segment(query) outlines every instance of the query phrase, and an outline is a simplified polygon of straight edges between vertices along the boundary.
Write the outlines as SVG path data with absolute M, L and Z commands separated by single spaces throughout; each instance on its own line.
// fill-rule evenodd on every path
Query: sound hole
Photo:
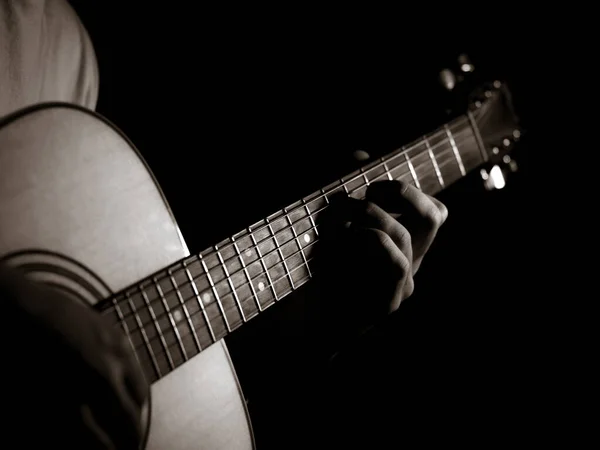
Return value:
M 29 249 L 6 255 L 0 259 L 0 263 L 24 272 L 27 277 L 35 281 L 43 283 L 63 293 L 71 298 L 91 306 L 111 296 L 113 291 L 90 269 L 81 263 L 65 255 L 46 250 L 34 249 Z M 148 437 L 151 414 L 151 398 L 143 407 L 142 416 L 142 428 L 144 432 L 144 439 L 141 449 L 145 448 Z
M 111 290 L 96 274 L 84 265 L 68 256 L 46 250 L 30 249 L 9 254 L 0 259 L 0 263 L 4 263 L 25 273 L 28 278 L 45 284 L 62 292 L 72 298 L 90 305 L 95 304 L 111 295 Z

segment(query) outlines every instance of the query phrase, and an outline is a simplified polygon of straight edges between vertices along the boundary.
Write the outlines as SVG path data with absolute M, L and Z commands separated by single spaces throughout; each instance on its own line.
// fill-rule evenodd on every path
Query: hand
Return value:
M 411 185 L 395 181 L 384 181 L 371 184 L 367 191 L 365 201 L 346 197 L 332 199 L 321 235 L 323 244 L 323 265 L 317 277 L 326 316 L 331 320 L 324 325 L 335 324 L 328 333 L 335 342 L 346 338 L 349 333 L 358 333 L 372 326 L 388 314 L 398 309 L 402 301 L 411 296 L 414 290 L 414 278 L 440 227 L 447 219 L 448 211 L 442 203 Z
M 107 324 L 95 310 L 57 291 L 25 279 L 21 274 L 2 268 L 0 272 L 0 295 L 9 309 L 10 325 L 2 333 L 18 332 L 19 340 L 13 350 L 14 373 L 13 388 L 20 393 L 13 406 L 18 412 L 10 417 L 16 429 L 25 421 L 30 425 L 34 422 L 44 423 L 55 442 L 48 435 L 41 437 L 45 443 L 54 443 L 63 448 L 110 449 L 138 449 L 143 438 L 142 421 L 142 408 L 149 395 L 149 388 L 133 355 L 130 344 L 123 334 Z M 36 433 L 43 434 L 36 424 L 26 439 L 39 439 Z

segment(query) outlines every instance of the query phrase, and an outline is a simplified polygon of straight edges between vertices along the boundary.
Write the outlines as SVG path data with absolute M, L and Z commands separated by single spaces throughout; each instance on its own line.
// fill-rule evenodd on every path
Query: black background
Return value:
M 93 40 L 99 62 L 101 83 L 98 109 L 130 137 L 149 164 L 166 195 L 192 253 L 201 250 L 358 167 L 350 155 L 359 147 L 378 157 L 445 122 L 448 99 L 436 80 L 441 68 L 455 66 L 458 53 L 467 52 L 483 78 L 508 80 L 525 128 L 531 116 L 529 94 L 536 75 L 529 48 L 518 33 L 512 15 L 501 10 L 450 15 L 431 6 L 429 13 L 380 11 L 374 21 L 359 11 L 295 8 L 242 11 L 237 5 L 218 12 L 192 2 L 168 8 L 164 2 L 73 2 Z M 527 136 L 516 154 L 521 170 L 510 178 L 505 189 L 488 193 L 476 172 L 439 195 L 451 212 L 416 280 L 416 292 L 369 343 L 339 362 L 336 401 L 341 407 L 326 425 L 340 445 L 348 436 L 355 445 L 362 439 L 380 449 L 384 440 L 398 446 L 431 441 L 479 444 L 511 439 L 528 426 L 528 387 L 523 368 L 527 358 L 521 319 L 529 301 L 528 272 L 530 230 L 527 209 L 529 150 Z M 315 448 L 319 399 L 301 402 L 310 383 L 295 374 L 284 344 L 273 335 L 280 327 L 275 309 L 229 342 L 250 407 L 259 447 L 291 448 L 303 433 Z

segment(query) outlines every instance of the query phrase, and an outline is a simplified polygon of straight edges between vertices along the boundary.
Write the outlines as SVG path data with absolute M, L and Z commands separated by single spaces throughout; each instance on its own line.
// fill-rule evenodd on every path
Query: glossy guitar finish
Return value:
M 434 195 L 477 168 L 505 160 L 518 131 L 508 91 L 496 82 L 472 110 L 436 130 L 275 213 L 198 254 L 190 256 L 169 208 L 151 173 L 131 143 L 108 122 L 92 112 L 64 104 L 47 104 L 21 111 L 0 121 L 0 258 L 27 271 L 30 276 L 90 304 L 125 331 L 148 378 L 153 382 L 151 417 L 147 446 L 149 450 L 226 449 L 254 449 L 252 431 L 244 399 L 223 338 L 312 278 L 320 214 L 328 205 L 328 196 L 341 190 L 356 198 L 362 198 L 369 184 L 380 179 L 400 179 Z
M 189 254 L 164 197 L 149 170 L 130 142 L 97 115 L 75 107 L 46 105 L 21 112 L 5 120 L 0 129 L 0 255 L 10 263 L 28 269 L 32 277 L 49 283 L 88 302 L 95 303 Z M 150 430 L 147 443 L 148 450 L 221 449 L 246 450 L 254 447 L 250 424 L 241 391 L 223 339 L 176 370 L 153 384 Z

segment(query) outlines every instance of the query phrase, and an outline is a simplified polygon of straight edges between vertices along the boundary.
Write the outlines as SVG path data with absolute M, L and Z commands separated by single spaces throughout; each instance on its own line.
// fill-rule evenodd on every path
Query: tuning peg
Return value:
M 506 155 L 502 158 L 502 162 L 498 164 L 494 164 L 490 170 L 482 169 L 480 171 L 480 175 L 484 182 L 484 186 L 488 191 L 502 189 L 506 186 L 506 182 L 510 174 L 516 172 L 518 169 L 517 162 L 508 155 Z
M 363 150 L 357 150 L 353 152 L 353 159 L 358 162 L 362 162 L 367 161 L 370 157 L 369 153 Z
M 509 171 L 514 173 L 518 171 L 518 165 L 516 161 L 510 156 L 508 155 L 504 155 L 502 159 L 503 164 L 507 167 Z
M 439 72 L 439 80 L 441 84 L 446 90 L 451 91 L 455 88 L 457 80 L 455 74 L 449 69 L 446 68 Z
M 473 72 L 475 68 L 467 54 L 462 53 L 458 57 L 458 63 L 461 71 L 466 73 Z
M 505 172 L 498 164 L 494 164 L 489 172 L 485 169 L 480 169 L 480 176 L 484 181 L 484 185 L 487 191 L 488 190 L 503 189 L 506 184 Z

